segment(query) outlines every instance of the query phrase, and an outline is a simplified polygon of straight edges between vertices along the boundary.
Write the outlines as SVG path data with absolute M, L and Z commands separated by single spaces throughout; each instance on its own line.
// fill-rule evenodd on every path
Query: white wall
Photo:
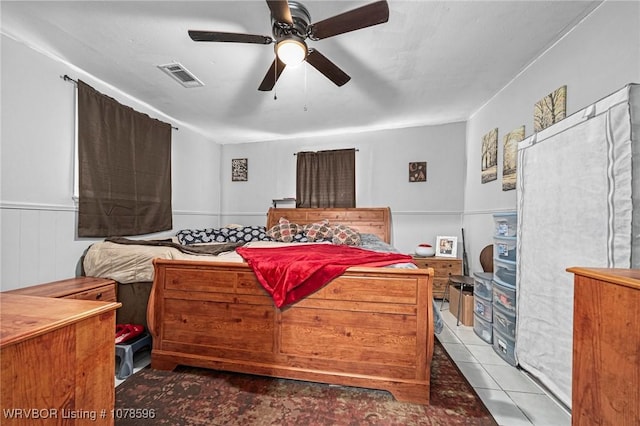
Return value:
M 447 125 L 418 127 L 330 136 L 223 146 L 222 161 L 222 219 L 224 223 L 264 224 L 266 212 L 275 198 L 295 197 L 296 152 L 332 149 L 356 148 L 356 202 L 358 207 L 391 206 L 393 221 L 393 243 L 400 251 L 412 253 L 419 242 L 434 242 L 437 235 L 459 235 L 463 206 L 465 123 L 452 123 Z M 231 162 L 232 158 L 248 158 L 248 182 L 231 182 Z M 427 161 L 427 181 L 410 183 L 408 179 L 408 163 L 416 161 Z
M 94 240 L 76 238 L 76 207 L 73 199 L 74 139 L 74 85 L 59 78 L 66 73 L 73 78 L 80 78 L 100 91 L 140 111 L 178 126 L 179 130 L 172 131 L 173 193 L 174 229 L 200 226 L 218 221 L 220 190 L 218 168 L 220 160 L 220 146 L 144 105 L 105 85 L 86 74 L 3 35 L 1 39 L 2 45 L 1 105 L 2 118 L 0 154 L 0 284 L 3 290 L 76 276 L 78 263 L 82 254 Z
M 467 247 L 472 272 L 481 270 L 478 259 L 480 251 L 486 244 L 492 243 L 493 224 L 492 213 L 502 211 L 516 211 L 516 190 L 502 192 L 502 147 L 504 135 L 520 126 L 525 124 L 525 136 L 533 134 L 533 106 L 539 99 L 563 85 L 567 85 L 567 116 L 630 83 L 640 83 L 640 2 L 606 1 L 577 27 L 533 63 L 473 116 L 467 123 L 467 165 L 465 189 L 465 212 L 463 222 L 467 239 Z M 480 152 L 482 135 L 495 127 L 499 128 L 498 180 L 481 185 L 480 176 Z

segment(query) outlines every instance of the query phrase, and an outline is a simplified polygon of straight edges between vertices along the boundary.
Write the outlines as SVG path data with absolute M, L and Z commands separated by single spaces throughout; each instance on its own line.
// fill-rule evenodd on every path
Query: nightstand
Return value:
M 434 298 L 442 299 L 449 280 L 449 275 L 462 275 L 462 259 L 457 258 L 439 257 L 423 257 L 412 255 L 414 263 L 420 268 L 433 268 L 434 272 L 433 286 L 432 290 Z
M 89 300 L 109 302 L 117 302 L 116 293 L 116 285 L 115 281 L 108 279 L 92 277 L 77 277 L 68 279 L 7 291 L 2 293 L 11 294 L 15 294 L 31 296 L 73 299 Z

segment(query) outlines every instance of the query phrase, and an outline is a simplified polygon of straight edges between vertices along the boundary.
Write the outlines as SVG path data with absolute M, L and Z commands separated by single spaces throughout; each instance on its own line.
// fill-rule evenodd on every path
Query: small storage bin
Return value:
M 150 352 L 152 348 L 152 336 L 147 331 L 130 341 L 115 345 L 115 357 L 120 360 L 119 366 L 115 370 L 117 380 L 123 380 L 133 374 L 134 366 L 134 357 L 137 352 L 146 347 Z
M 478 272 L 474 274 L 474 294 L 486 300 L 492 300 L 492 287 L 493 273 L 482 273 Z
M 503 236 L 512 237 L 516 236 L 517 220 L 517 212 L 510 212 L 508 213 L 497 213 L 493 215 L 495 226 L 495 236 Z
M 516 314 L 516 291 L 515 287 L 510 287 L 501 285 L 500 283 L 496 281 L 493 286 L 493 304 L 507 313 L 514 315 Z
M 481 339 L 490 344 L 492 343 L 493 331 L 491 322 L 486 321 L 476 314 L 474 314 L 474 323 L 473 327 L 474 331 Z
M 496 257 L 501 260 L 516 261 L 516 237 L 494 237 L 494 252 Z
M 515 340 L 499 332 L 494 324 L 493 331 L 493 345 L 494 351 L 512 366 L 516 366 L 515 352 Z
M 474 313 L 478 316 L 482 317 L 485 320 L 491 322 L 493 319 L 493 305 L 491 301 L 480 298 L 474 295 Z
M 516 264 L 514 261 L 504 260 L 498 258 L 494 258 L 494 281 L 507 286 L 511 286 L 515 287 L 516 283 Z
M 493 325 L 498 331 L 506 336 L 515 339 L 516 321 L 516 317 L 514 313 L 510 313 L 500 308 L 500 306 L 496 304 L 493 310 Z

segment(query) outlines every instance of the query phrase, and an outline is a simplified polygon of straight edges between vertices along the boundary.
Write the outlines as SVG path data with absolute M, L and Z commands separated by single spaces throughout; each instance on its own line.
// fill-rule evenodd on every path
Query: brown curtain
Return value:
M 348 208 L 356 206 L 355 195 L 355 149 L 336 150 L 313 152 L 297 152 L 296 204 L 297 207 L 306 208 Z
M 171 126 L 132 109 L 100 93 L 82 81 L 78 81 L 78 134 L 79 192 L 78 237 L 128 236 L 139 235 L 172 229 L 171 176 Z

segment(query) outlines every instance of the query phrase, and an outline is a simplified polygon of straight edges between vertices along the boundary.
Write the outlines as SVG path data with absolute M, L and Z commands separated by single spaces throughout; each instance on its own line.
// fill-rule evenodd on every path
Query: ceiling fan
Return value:
M 378 1 L 340 14 L 315 23 L 310 23 L 311 19 L 308 10 L 300 3 L 296 1 L 278 0 L 272 1 L 266 0 L 271 13 L 272 31 L 273 37 L 257 35 L 210 31 L 189 30 L 188 33 L 192 40 L 200 42 L 229 42 L 263 44 L 275 43 L 275 58 L 258 89 L 262 91 L 271 91 L 286 65 L 292 66 L 305 61 L 315 68 L 339 87 L 350 81 L 350 77 L 336 65 L 314 48 L 307 48 L 306 39 L 316 41 L 360 29 L 387 22 L 389 17 L 389 11 L 387 1 Z

